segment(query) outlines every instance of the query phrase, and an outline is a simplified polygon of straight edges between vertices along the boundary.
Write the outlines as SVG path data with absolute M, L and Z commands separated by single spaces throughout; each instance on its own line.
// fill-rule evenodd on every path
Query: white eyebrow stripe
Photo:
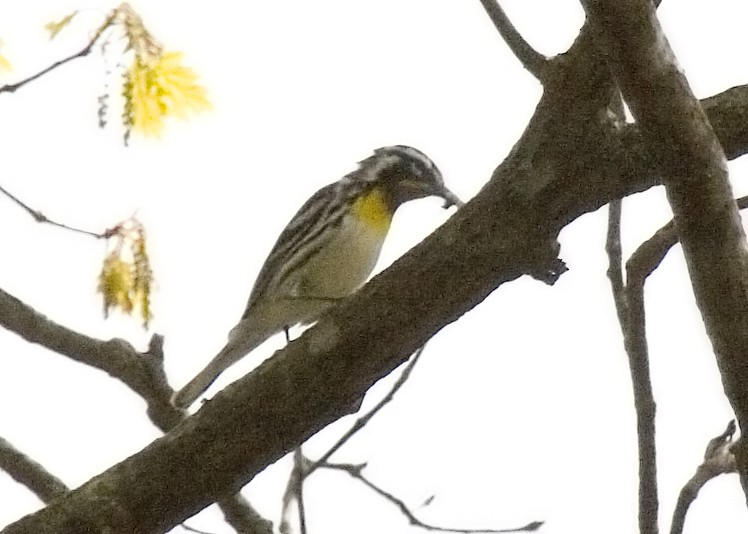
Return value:
M 428 168 L 434 168 L 435 166 L 434 162 L 427 156 L 419 150 L 412 147 L 402 145 L 398 145 L 393 147 L 398 151 L 412 158 L 420 161 Z
M 426 154 L 415 148 L 405 145 L 393 145 L 391 146 L 383 147 L 374 152 L 382 154 L 381 153 L 397 154 L 406 159 L 410 159 L 418 161 L 423 164 L 426 168 L 432 172 L 438 170 L 435 163 Z

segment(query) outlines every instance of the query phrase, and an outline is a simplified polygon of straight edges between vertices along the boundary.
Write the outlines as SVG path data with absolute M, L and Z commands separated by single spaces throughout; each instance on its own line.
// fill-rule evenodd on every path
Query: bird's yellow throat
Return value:
M 388 203 L 384 193 L 381 187 L 374 187 L 355 201 L 352 208 L 354 214 L 363 221 L 369 224 L 372 228 L 384 233 L 388 232 L 393 215 L 393 212 Z

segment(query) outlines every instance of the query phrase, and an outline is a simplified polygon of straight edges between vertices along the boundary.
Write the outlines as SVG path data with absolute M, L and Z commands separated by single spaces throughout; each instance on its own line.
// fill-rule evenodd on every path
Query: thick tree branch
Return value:
M 548 63 L 548 59 L 533 48 L 523 37 L 517 30 L 500 5 L 498 0 L 480 0 L 486 12 L 501 36 L 514 54 L 526 70 L 531 73 L 534 77 L 542 81 Z
M 60 480 L 50 473 L 42 466 L 18 450 L 11 444 L 4 439 L 0 437 L 0 470 L 7 472 L 11 477 L 28 488 L 41 500 L 45 503 L 49 503 L 54 499 L 68 492 L 69 488 Z
M 728 178 L 725 155 L 705 113 L 691 91 L 657 20 L 654 7 L 649 0 L 584 0 L 583 4 L 600 37 L 600 42 L 608 52 L 612 68 L 631 111 L 648 140 L 657 159 L 677 226 L 697 303 L 713 346 L 726 392 L 742 428 L 748 427 L 748 318 L 748 307 L 748 246 Z M 741 438 L 736 449 L 741 481 L 748 500 L 748 444 Z

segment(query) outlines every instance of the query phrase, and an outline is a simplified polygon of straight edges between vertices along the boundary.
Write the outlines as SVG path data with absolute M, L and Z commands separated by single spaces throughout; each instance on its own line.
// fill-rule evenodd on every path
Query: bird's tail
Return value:
M 192 404 L 208 389 L 221 373 L 257 347 L 270 335 L 261 334 L 241 339 L 231 338 L 227 344 L 211 361 L 204 369 L 182 388 L 173 395 L 171 402 L 175 407 L 183 409 L 187 408 Z
M 226 345 L 200 373 L 172 397 L 172 404 L 178 408 L 187 408 L 204 393 L 223 371 L 256 348 L 272 335 L 282 330 L 285 326 L 307 321 L 311 317 L 317 316 L 330 305 L 329 301 L 317 299 L 300 300 L 280 299 L 253 305 L 245 314 L 244 318 L 229 332 L 229 339 Z

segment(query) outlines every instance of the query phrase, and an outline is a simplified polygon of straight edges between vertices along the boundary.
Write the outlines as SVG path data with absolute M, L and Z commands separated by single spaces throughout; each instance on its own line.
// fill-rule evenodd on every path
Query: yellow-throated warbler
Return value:
M 300 209 L 282 232 L 260 271 L 241 320 L 231 331 L 226 345 L 203 370 L 173 397 L 174 406 L 187 408 L 208 388 L 223 371 L 273 335 L 296 324 L 313 322 L 338 299 L 353 293 L 366 281 L 375 265 L 395 211 L 402 203 L 429 196 L 439 196 L 445 200 L 444 208 L 463 204 L 444 184 L 439 170 L 427 156 L 418 150 L 407 146 L 398 145 L 376 149 L 374 154 L 361 162 L 358 168 L 338 181 L 320 189 Z

